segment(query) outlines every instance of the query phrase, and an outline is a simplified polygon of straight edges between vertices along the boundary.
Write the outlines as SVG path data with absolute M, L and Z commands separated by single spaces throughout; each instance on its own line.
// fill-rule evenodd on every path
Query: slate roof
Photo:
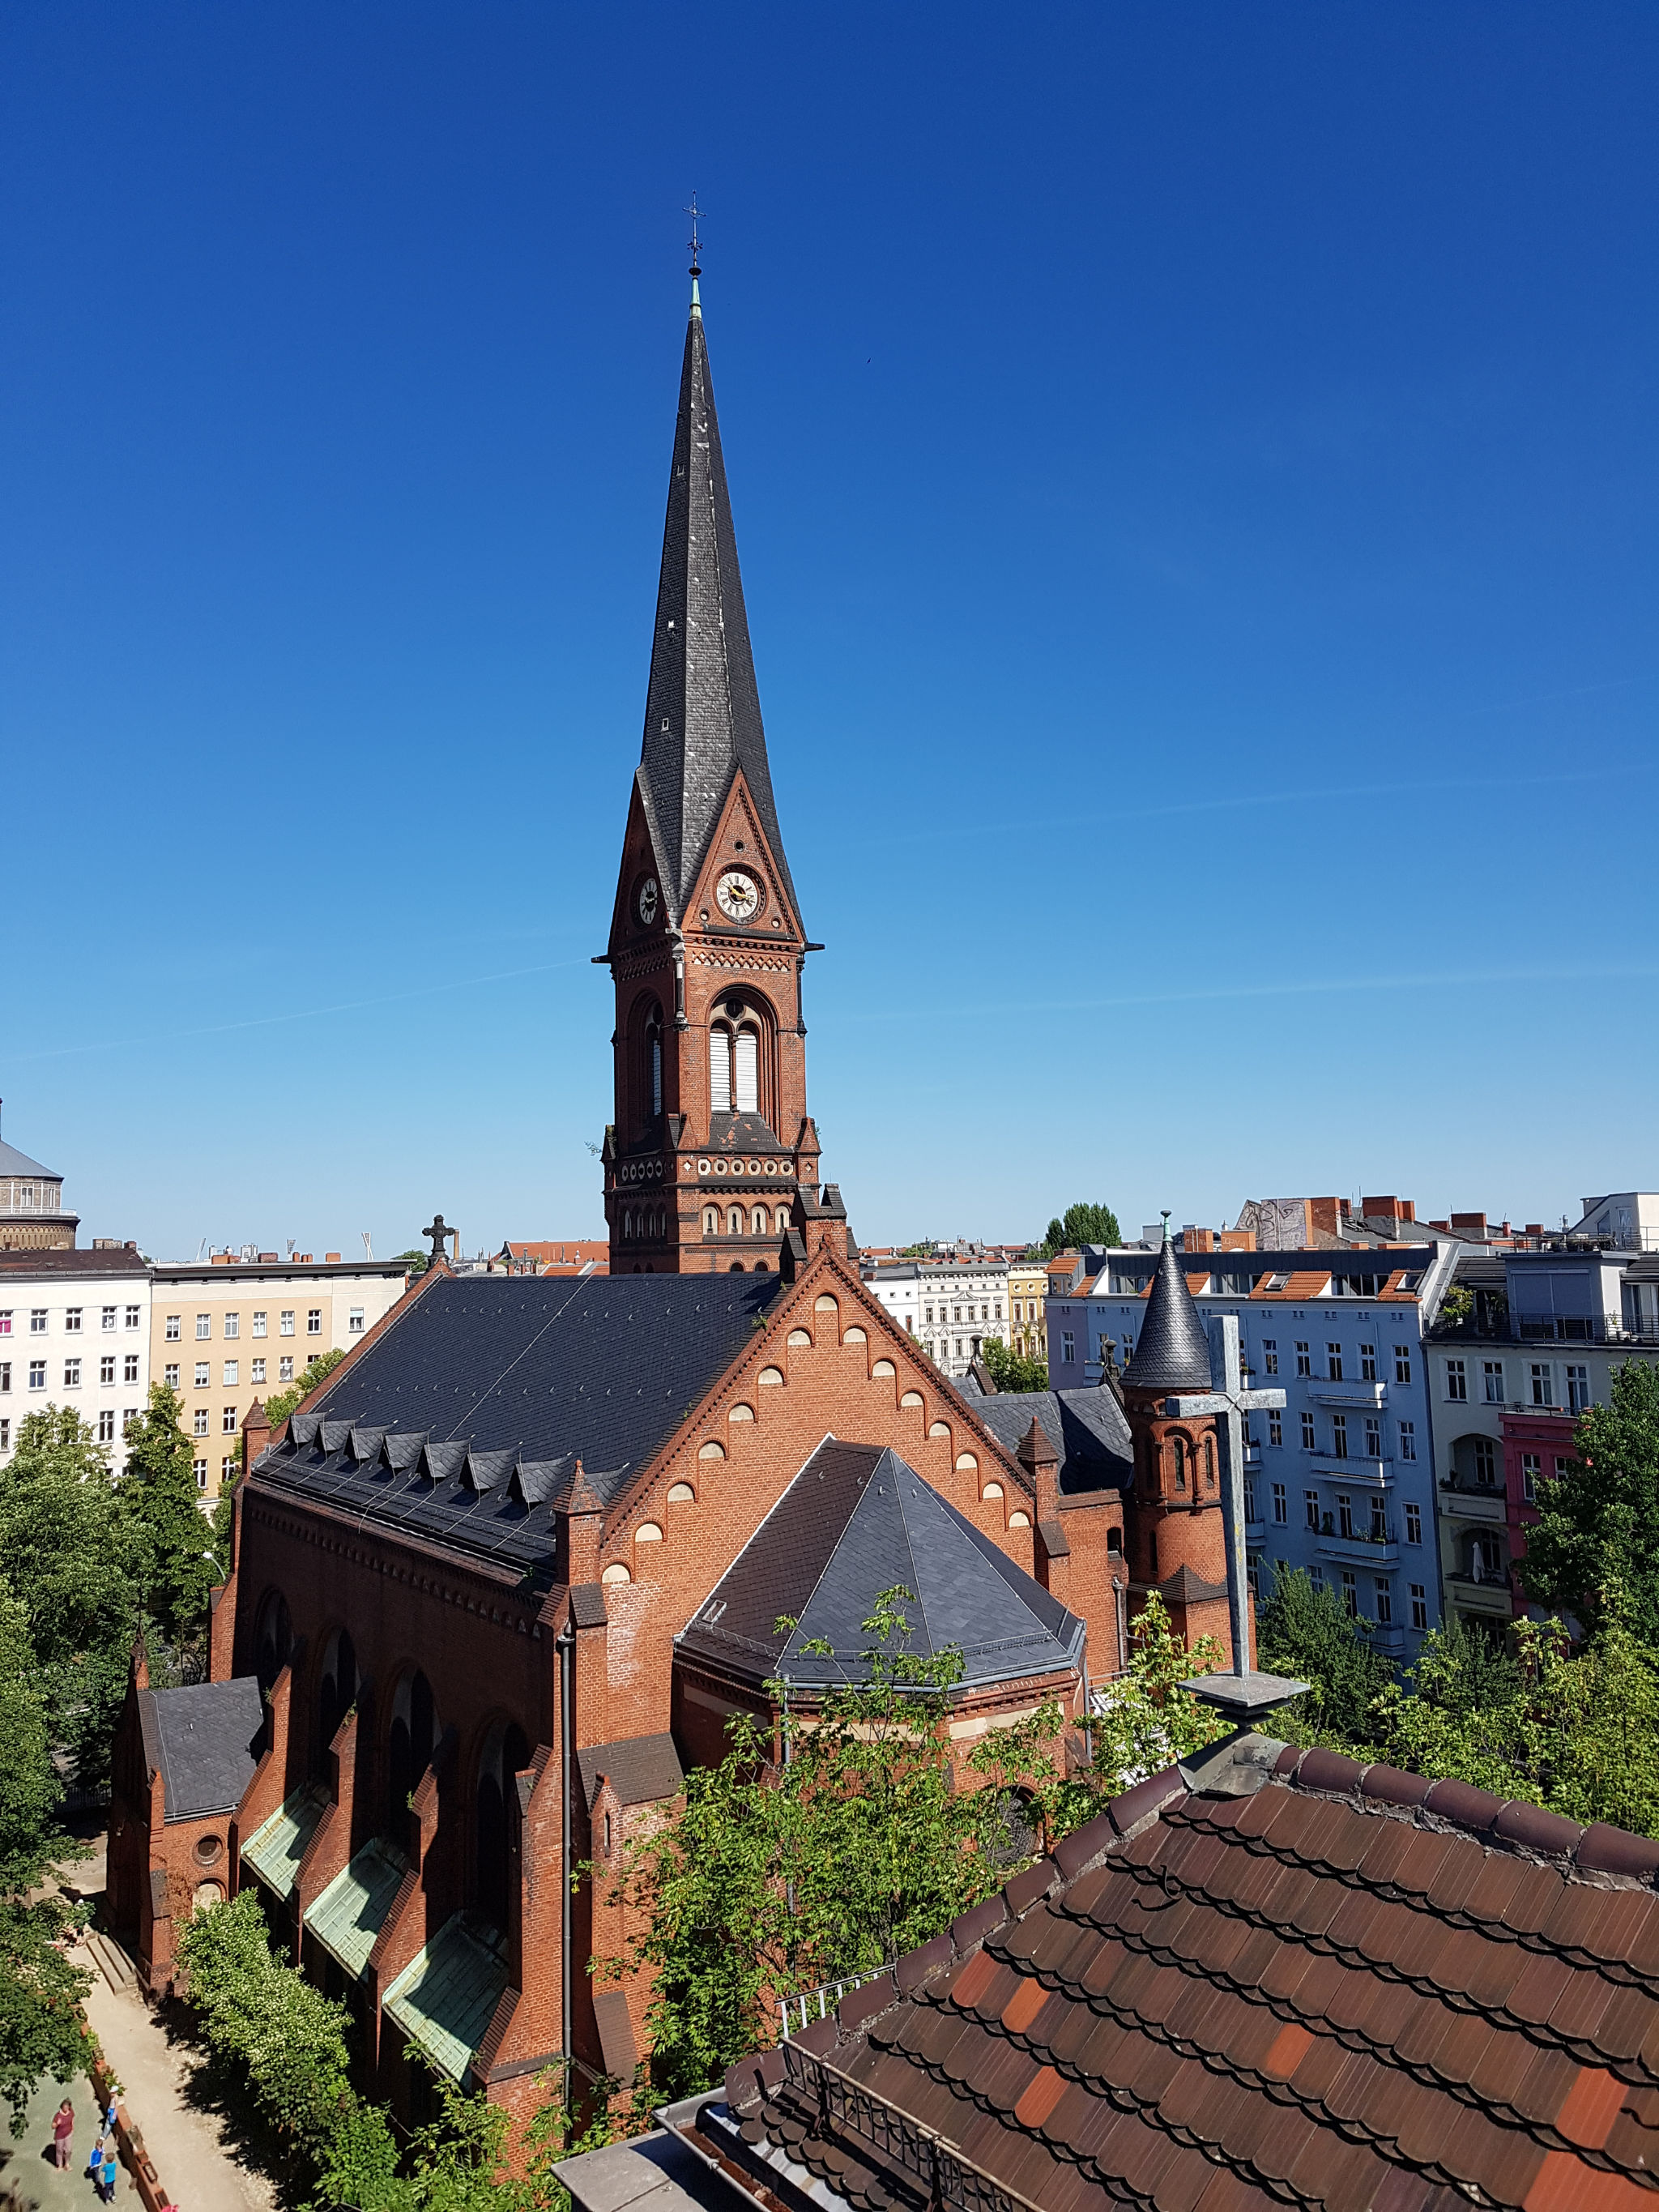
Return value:
M 157 1691 L 138 1692 L 141 1724 L 148 1759 L 164 1780 L 164 1820 L 177 1820 L 234 1810 L 252 1778 L 264 1722 L 264 1708 L 257 1679 L 250 1676 Z
M 742 768 L 792 908 L 799 915 L 775 811 L 701 309 L 694 300 L 687 330 L 670 483 L 639 783 L 660 864 L 670 923 L 679 922 L 736 769 Z
M 590 1486 L 607 1505 L 751 1339 L 753 1321 L 780 1292 L 778 1278 L 750 1275 L 544 1277 L 481 1274 L 434 1281 L 334 1382 L 313 1410 L 290 1418 L 287 1441 L 261 1455 L 254 1472 L 260 1486 L 298 1494 L 474 1555 L 494 1556 L 537 1571 L 551 1566 L 555 1511 L 569 1493 L 579 1457 Z
M 0 1252 L 0 1275 L 27 1278 L 32 1275 L 144 1278 L 149 1268 L 137 1249 L 120 1248 L 78 1248 L 9 1249 Z M 55 1217 L 37 1212 L 25 1218 L 46 1221 Z
M 1133 1358 L 1123 1374 L 1124 1385 L 1174 1392 L 1207 1392 L 1212 1387 L 1210 1351 L 1205 1328 L 1173 1246 L 1166 1241 L 1161 1249 Z
M 1249 2212 L 1277 2204 L 1345 2212 L 1466 2212 L 1470 2203 L 1538 2212 L 1653 2212 L 1659 2136 L 1659 1844 L 1603 1826 L 1589 1829 L 1470 1788 L 1315 1752 L 1285 1751 L 1251 1795 L 1205 1794 L 1175 1769 L 1139 1784 L 995 1896 L 781 2050 L 741 2062 L 726 2078 L 730 2122 L 715 2105 L 697 2115 L 705 2133 L 740 2124 L 738 2150 L 789 2159 L 843 2203 L 882 2212 L 909 2193 L 856 2124 L 820 2130 L 817 2097 L 804 2088 L 816 2055 L 1042 2212 L 1118 2203 L 1178 2212 Z
M 0 1176 L 32 1177 L 58 1182 L 64 1181 L 61 1174 L 43 1166 L 4 1140 L 0 1139 Z
M 592 1808 L 601 1775 L 608 1777 L 623 1806 L 658 1802 L 678 1796 L 684 1784 L 684 1774 L 672 1735 L 662 1733 L 580 1747 L 577 1751 L 586 1803 Z
M 849 1680 L 866 1639 L 860 1627 L 881 1591 L 901 1584 L 915 1593 L 915 1603 L 904 1607 L 913 1632 L 909 1650 L 923 1658 L 954 1644 L 963 1650 L 964 1688 L 1080 1665 L 1085 1626 L 888 1448 L 831 1440 L 818 1447 L 678 1640 L 682 1650 L 757 1685 L 780 1673 L 808 1692 Z M 836 1656 L 810 1654 L 801 1647 L 822 1638 Z M 797 1619 L 797 1628 L 786 1635 L 775 1625 L 781 1613 Z
M 1110 1389 L 975 1395 L 957 1385 L 975 1415 L 1005 1449 L 1015 1456 L 1034 1417 L 1060 1459 L 1059 1486 L 1061 1496 L 1128 1487 L 1133 1479 L 1133 1439 L 1123 1408 Z

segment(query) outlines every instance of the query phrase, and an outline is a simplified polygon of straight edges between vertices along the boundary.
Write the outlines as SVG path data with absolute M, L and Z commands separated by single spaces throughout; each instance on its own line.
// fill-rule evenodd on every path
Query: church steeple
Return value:
M 699 299 L 695 280 L 681 376 L 644 727 L 606 955 L 616 986 L 616 1114 L 604 1150 L 613 1273 L 775 1268 L 797 1190 L 818 1184 L 818 1141 L 806 1109 L 799 980 L 807 945 L 776 816 Z
M 671 924 L 681 921 L 735 772 L 740 768 L 792 909 L 796 900 L 776 816 L 700 301 L 695 280 L 683 362 L 638 786 L 663 871 L 662 888 Z

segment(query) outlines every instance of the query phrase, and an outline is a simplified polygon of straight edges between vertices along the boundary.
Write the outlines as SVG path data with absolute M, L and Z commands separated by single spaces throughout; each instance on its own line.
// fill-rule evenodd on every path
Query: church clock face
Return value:
M 636 910 L 641 924 L 649 927 L 657 918 L 659 901 L 659 888 L 657 879 L 653 876 L 647 876 L 641 884 L 636 896 Z
M 758 887 L 751 877 L 741 870 L 732 869 L 720 875 L 715 887 L 716 900 L 722 912 L 731 920 L 746 921 L 758 911 L 761 898 Z

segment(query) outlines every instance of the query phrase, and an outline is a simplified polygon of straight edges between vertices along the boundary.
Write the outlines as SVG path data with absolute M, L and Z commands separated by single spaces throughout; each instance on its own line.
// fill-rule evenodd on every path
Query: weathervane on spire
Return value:
M 684 210 L 691 218 L 692 232 L 689 245 L 691 259 L 689 273 L 694 280 L 701 276 L 700 260 L 701 245 L 699 227 L 701 212 L 698 207 L 695 189 L 690 203 Z

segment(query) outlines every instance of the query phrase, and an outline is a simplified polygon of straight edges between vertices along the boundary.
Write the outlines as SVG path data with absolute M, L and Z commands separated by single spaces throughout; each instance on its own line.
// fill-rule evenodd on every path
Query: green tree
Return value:
M 273 1429 L 289 1416 L 345 1357 L 343 1350 L 335 1346 L 326 1352 L 313 1354 L 299 1380 L 289 1388 L 273 1394 L 264 1402 L 264 1410 Z
M 1301 1570 L 1289 1570 L 1281 1562 L 1276 1569 L 1273 1589 L 1259 1613 L 1257 1636 L 1260 1662 L 1263 1668 L 1310 1683 L 1309 1692 L 1275 1717 L 1273 1726 L 1303 1741 L 1359 1747 L 1366 1742 L 1373 1703 L 1394 1680 L 1393 1665 L 1370 1641 L 1370 1623 L 1349 1615 L 1335 1595 Z
M 1118 1219 L 1110 1207 L 1103 1204 L 1079 1201 L 1069 1206 L 1063 1215 L 1051 1218 L 1042 1243 L 1036 1249 L 1045 1260 L 1064 1250 L 1080 1249 L 1083 1245 L 1115 1246 L 1122 1242 Z
M 999 1339 L 985 1340 L 981 1347 L 981 1357 L 1000 1393 L 1016 1393 L 1046 1390 L 1048 1386 L 1048 1370 L 1044 1361 L 1010 1348 Z
M 1589 1409 L 1577 1424 L 1575 1455 L 1560 1478 L 1539 1484 L 1539 1522 L 1528 1531 L 1527 1553 L 1519 1568 L 1522 1587 L 1534 1601 L 1569 1611 L 1593 1639 L 1608 1616 L 1611 1592 L 1618 1591 L 1626 1626 L 1643 1645 L 1659 1649 L 1659 1366 L 1631 1358 L 1613 1372 L 1610 1405 Z
M 52 1761 L 48 1707 L 24 1607 L 0 1579 L 0 2095 L 9 2103 L 11 2135 L 21 2136 L 27 2103 L 38 2081 L 46 2073 L 64 2082 L 87 2064 L 91 2051 L 78 2008 L 91 1978 L 73 1966 L 58 1945 L 71 1918 L 70 1910 L 56 1893 L 33 1898 L 54 1863 L 78 1855 L 76 1845 L 58 1830 L 55 1816 L 61 1792 Z
M 201 1510 L 194 1477 L 192 1445 L 180 1426 L 181 1401 L 171 1388 L 154 1383 L 144 1412 L 128 1426 L 126 1472 L 117 1490 L 117 1505 L 131 1532 L 135 1568 L 143 1589 L 147 1611 L 175 1651 L 199 1646 L 207 1629 L 210 1591 L 220 1575 L 211 1549 L 212 1525 Z
M 13 1593 L 21 1605 L 46 1703 L 52 1743 L 71 1754 L 80 1779 L 96 1783 L 107 1772 L 110 1741 L 125 1691 L 128 1656 L 138 1625 L 136 1551 L 131 1529 L 115 1507 L 115 1487 L 104 1452 L 88 1425 L 70 1408 L 48 1407 L 21 1420 L 12 1463 L 0 1476 L 0 1555 Z
M 394 1263 L 403 1263 L 410 1279 L 422 1275 L 430 1267 L 430 1255 L 428 1249 L 412 1248 L 392 1256 Z

